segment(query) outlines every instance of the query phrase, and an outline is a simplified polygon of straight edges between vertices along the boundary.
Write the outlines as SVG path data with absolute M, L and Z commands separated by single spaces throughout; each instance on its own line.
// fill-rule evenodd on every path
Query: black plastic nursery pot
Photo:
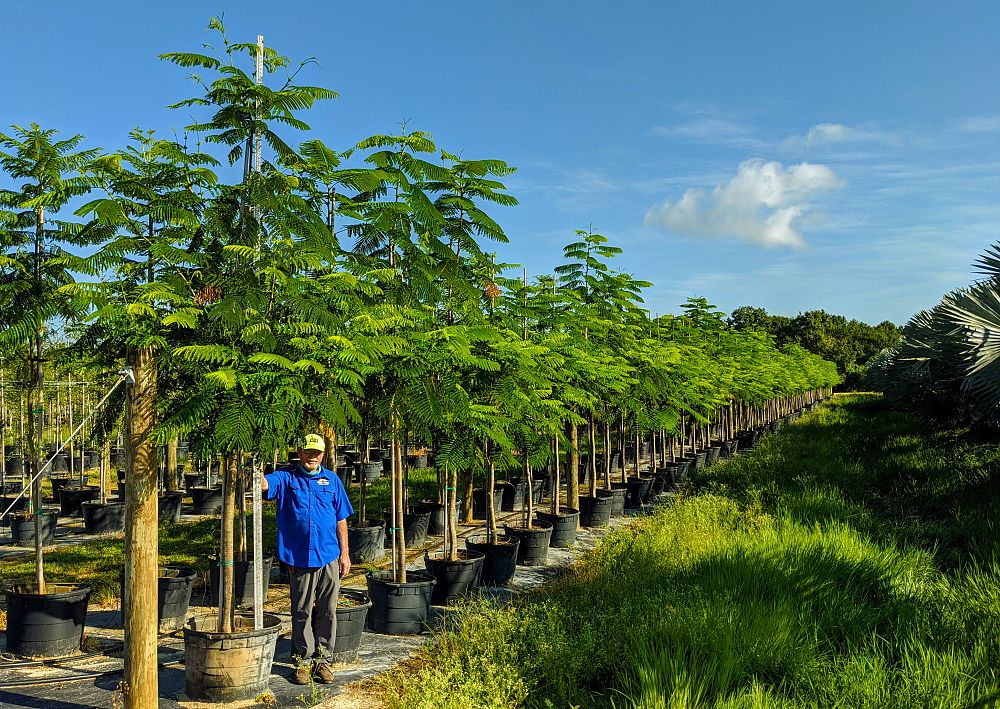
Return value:
M 5 525 L 9 526 L 9 519 L 14 516 L 23 512 L 27 506 L 27 499 L 24 495 L 16 498 L 13 496 L 0 497 L 0 513 L 6 510 L 10 507 L 9 513 L 0 520 L 0 525 Z
M 58 476 L 50 476 L 49 480 L 50 480 L 52 499 L 54 502 L 58 502 L 60 498 L 60 490 L 65 486 L 79 483 L 79 478 L 75 478 L 64 475 Z
M 253 572 L 254 560 L 249 554 L 247 561 L 234 560 L 234 597 L 236 606 L 251 607 L 253 602 Z M 219 563 L 217 557 L 209 557 L 209 568 L 210 592 L 213 605 L 217 605 L 219 601 Z M 270 574 L 274 559 L 273 555 L 266 555 L 263 559 L 262 568 L 263 586 L 262 590 L 265 600 L 269 588 Z
M 487 493 L 485 489 L 477 489 L 473 491 L 473 519 L 486 520 L 488 510 L 487 503 Z M 502 508 L 503 492 L 503 487 L 498 485 L 494 489 L 492 497 L 494 512 L 499 514 Z
M 721 453 L 721 444 L 717 445 L 713 445 L 706 450 L 706 465 L 710 465 L 715 463 L 719 460 Z
M 507 482 L 501 483 L 502 487 L 502 492 L 501 511 L 507 512 L 522 511 L 526 500 L 526 483 L 522 481 L 517 482 Z
M 695 454 L 694 459 L 692 463 L 691 470 L 696 471 L 702 469 L 706 465 L 707 453 L 706 451 L 700 451 Z
M 109 502 L 105 503 L 95 502 L 83 502 L 81 506 L 84 522 L 85 531 L 89 534 L 115 533 L 124 531 L 125 525 L 125 502 Z
M 365 480 L 370 483 L 376 481 L 382 476 L 383 468 L 383 464 L 381 460 L 362 464 L 360 474 L 364 476 Z
M 579 496 L 580 514 L 579 520 L 582 527 L 600 527 L 607 526 L 610 522 L 613 501 L 611 495 L 603 495 L 599 494 L 595 497 L 589 496 Z
M 642 502 L 642 498 L 641 494 L 644 483 L 643 478 L 630 478 L 626 484 L 627 485 L 625 499 L 625 508 L 631 510 L 640 509 Z
M 190 492 L 193 503 L 193 513 L 197 515 L 212 515 L 221 513 L 222 507 L 222 491 L 221 487 L 191 487 Z
M 425 554 L 424 560 L 426 571 L 435 578 L 436 582 L 431 595 L 431 603 L 438 605 L 445 605 L 454 600 L 469 594 L 479 585 L 486 554 L 470 550 L 456 550 L 457 559 L 453 561 L 438 555 Z
M 738 448 L 739 440 L 734 438 L 729 440 L 723 441 L 721 445 L 721 458 L 730 458 L 734 456 Z
M 354 663 L 357 659 L 363 632 L 372 602 L 368 595 L 362 591 L 350 589 L 340 589 L 340 599 L 336 611 L 337 622 L 335 644 L 330 659 L 333 663 Z
M 262 630 L 253 630 L 253 616 L 249 614 L 237 614 L 233 633 L 219 633 L 217 613 L 191 619 L 184 627 L 185 671 L 187 697 L 194 701 L 222 703 L 255 699 L 267 689 L 277 638 L 281 628 L 280 617 L 264 612 Z
M 517 557 L 517 564 L 527 566 L 538 566 L 545 565 L 553 528 L 551 522 L 537 521 L 531 529 L 505 525 L 506 536 L 518 538 L 520 542 Z
M 653 494 L 653 487 L 655 483 L 655 478 L 652 474 L 641 478 L 642 485 L 640 489 L 640 499 L 642 503 L 649 503 Z
M 623 516 L 625 511 L 626 498 L 628 487 L 628 483 L 612 482 L 611 485 L 610 495 L 612 496 L 612 506 L 611 517 Z M 599 494 L 603 493 L 608 495 L 607 491 L 599 491 Z
M 80 649 L 91 588 L 85 585 L 69 584 L 46 584 L 47 594 L 37 594 L 37 587 L 32 584 L 13 585 L 6 590 L 7 610 L 6 648 L 9 653 L 23 657 L 57 657 L 72 654 Z
M 580 510 L 568 507 L 562 507 L 560 514 L 554 514 L 550 512 L 536 511 L 536 517 L 537 521 L 548 523 L 552 525 L 552 532 L 550 537 L 549 546 L 556 548 L 565 548 L 570 546 L 575 542 L 580 516 Z
M 508 537 L 496 537 L 494 543 L 489 543 L 486 536 L 466 537 L 466 547 L 471 551 L 482 553 L 484 558 L 480 581 L 480 585 L 491 586 L 506 586 L 516 574 L 517 556 L 520 543 L 520 539 Z
M 206 487 L 207 485 L 206 474 L 202 472 L 196 472 L 192 473 L 184 473 L 184 479 L 185 489 L 190 490 L 195 487 Z
M 159 632 L 164 633 L 176 631 L 184 626 L 188 613 L 194 582 L 198 573 L 195 568 L 178 565 L 168 565 L 158 569 L 157 587 L 158 591 L 157 607 Z M 119 576 L 121 599 L 125 598 L 125 583 L 124 572 Z M 125 606 L 123 601 L 121 607 L 124 615 Z
M 427 507 L 430 510 L 431 514 L 428 524 L 428 534 L 432 536 L 439 536 L 444 534 L 445 530 L 446 507 L 443 503 L 427 500 L 422 500 L 419 505 Z M 460 508 L 460 504 L 457 504 L 455 514 L 455 522 L 458 523 Z
M 411 468 L 416 469 L 424 469 L 428 467 L 428 456 L 424 453 L 419 455 L 408 455 L 408 463 Z
M 60 514 L 64 516 L 78 516 L 82 515 L 82 503 L 96 500 L 100 495 L 100 489 L 95 486 L 89 486 L 81 487 L 76 483 L 63 486 L 59 492 Z
M 158 498 L 158 516 L 159 522 L 172 522 L 176 523 L 180 521 L 183 492 L 166 492 Z
M 382 521 L 367 520 L 362 523 L 348 526 L 348 545 L 352 564 L 379 561 L 385 556 L 386 525 Z
M 9 516 L 8 520 L 10 524 L 12 539 L 15 545 L 25 547 L 35 546 L 35 526 L 33 517 Z M 54 541 L 58 518 L 58 512 L 43 512 L 42 517 L 42 542 L 43 546 L 49 545 Z
M 405 545 L 409 548 L 424 544 L 427 540 L 431 514 L 431 508 L 422 505 L 412 506 L 411 512 L 404 514 L 403 524 Z M 384 515 L 386 531 L 386 545 L 391 546 L 392 542 L 390 531 L 392 527 L 392 516 L 390 510 L 384 510 Z
M 435 578 L 426 572 L 407 571 L 407 583 L 393 581 L 392 571 L 378 571 L 367 574 L 368 594 L 372 602 L 367 621 L 369 629 L 374 632 L 393 635 L 415 634 L 423 632 L 428 616 Z

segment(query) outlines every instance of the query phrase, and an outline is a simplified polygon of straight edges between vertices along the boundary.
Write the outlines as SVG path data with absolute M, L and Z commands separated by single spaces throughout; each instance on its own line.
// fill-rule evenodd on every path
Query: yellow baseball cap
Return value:
M 312 450 L 325 452 L 325 443 L 323 437 L 317 434 L 313 433 L 305 435 L 300 441 L 299 446 L 302 450 Z

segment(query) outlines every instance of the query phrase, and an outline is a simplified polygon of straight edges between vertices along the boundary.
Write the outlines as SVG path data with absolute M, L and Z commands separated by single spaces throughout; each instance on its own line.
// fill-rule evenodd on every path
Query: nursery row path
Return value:
M 0 655 L 0 709 L 11 707 L 29 707 L 43 709 L 84 709 L 122 705 L 117 689 L 122 675 L 122 619 L 118 610 L 92 610 L 88 612 L 84 645 L 91 653 L 73 656 L 63 660 L 32 663 L 17 662 L 9 656 Z M 272 582 L 265 609 L 282 618 L 282 633 L 278 640 L 269 688 L 275 699 L 274 707 L 308 706 L 367 707 L 365 700 L 349 690 L 342 696 L 344 688 L 383 672 L 412 656 L 433 638 L 432 631 L 410 636 L 393 636 L 364 632 L 357 663 L 337 666 L 334 684 L 298 686 L 288 681 L 295 669 L 291 660 L 290 623 L 287 585 Z M 564 549 L 549 548 L 546 565 L 537 567 L 519 566 L 508 588 L 482 588 L 479 593 L 501 603 L 513 596 L 528 591 L 565 572 L 580 555 L 592 548 L 611 530 L 629 523 L 630 517 L 613 517 L 609 527 L 580 530 L 572 547 Z M 184 650 L 182 633 L 160 635 L 159 707 L 195 707 L 212 706 L 187 700 L 185 693 Z M 435 552 L 443 547 L 439 538 L 433 538 L 430 543 L 413 551 L 408 568 L 422 571 L 424 551 Z M 192 597 L 191 614 L 216 613 L 206 595 Z M 431 625 L 438 628 L 449 611 L 446 607 L 431 606 Z M 365 587 L 363 574 L 353 575 L 344 582 L 344 588 Z M 462 536 L 483 531 L 482 522 L 462 526 Z M 503 514 L 498 522 L 517 520 L 523 513 L 516 512 Z M 0 653 L 5 647 L 5 639 L 0 644 Z

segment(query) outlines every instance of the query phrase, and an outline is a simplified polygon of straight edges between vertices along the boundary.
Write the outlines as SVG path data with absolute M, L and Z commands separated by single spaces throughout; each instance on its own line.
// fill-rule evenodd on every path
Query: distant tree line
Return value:
M 808 311 L 792 317 L 768 314 L 765 309 L 751 306 L 742 306 L 734 310 L 728 320 L 730 326 L 738 330 L 758 330 L 766 332 L 775 339 L 776 345 L 795 344 L 827 360 L 835 362 L 839 371 L 844 377 L 842 388 L 855 388 L 867 363 L 885 349 L 895 346 L 901 339 L 901 329 L 887 320 L 874 326 L 838 315 L 829 314 L 823 310 Z

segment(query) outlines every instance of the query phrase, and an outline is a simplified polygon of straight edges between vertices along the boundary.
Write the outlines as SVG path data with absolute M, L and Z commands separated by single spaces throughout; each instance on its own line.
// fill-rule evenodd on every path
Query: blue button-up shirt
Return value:
M 296 465 L 288 469 L 280 469 L 265 476 L 268 484 L 267 499 L 277 499 L 277 557 L 290 566 L 301 568 L 319 568 L 339 558 L 340 548 L 336 530 L 338 521 L 347 519 L 354 511 L 343 484 L 337 475 L 323 466 L 316 476 L 310 476 Z

